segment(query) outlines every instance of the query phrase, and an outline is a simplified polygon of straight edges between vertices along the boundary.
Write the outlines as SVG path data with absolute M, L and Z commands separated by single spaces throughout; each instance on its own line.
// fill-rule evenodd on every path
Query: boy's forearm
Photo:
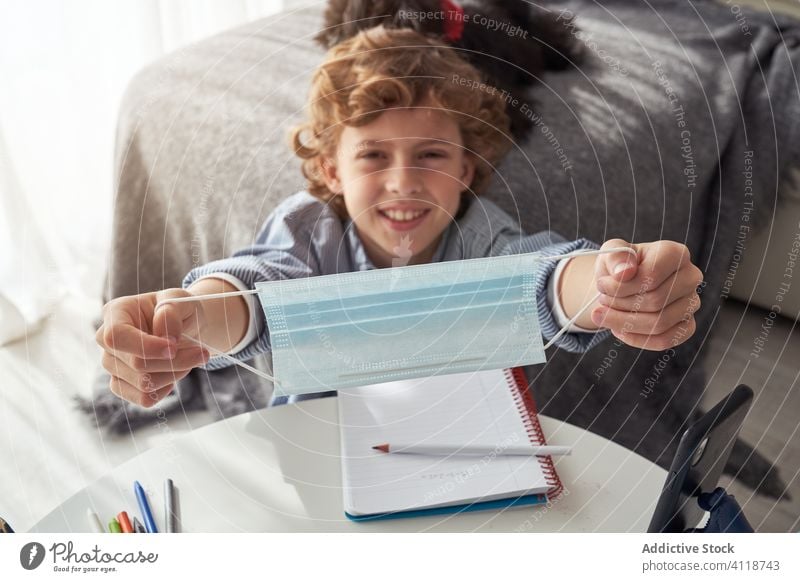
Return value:
M 204 318 L 204 325 L 201 331 L 201 338 L 204 344 L 223 352 L 227 352 L 241 341 L 247 331 L 250 316 L 247 301 L 241 296 L 205 300 L 202 302 Z M 204 278 L 192 284 L 187 290 L 194 295 L 204 295 L 228 292 L 234 292 L 239 290 L 227 281 L 214 278 Z
M 558 296 L 565 314 L 570 319 L 585 305 L 591 301 L 597 293 L 597 287 L 594 276 L 595 256 L 579 256 L 569 260 L 563 269 L 557 290 Z M 591 315 L 592 311 L 599 303 L 594 301 L 592 306 L 586 309 L 574 323 L 585 329 L 598 329 L 597 325 L 592 322 Z

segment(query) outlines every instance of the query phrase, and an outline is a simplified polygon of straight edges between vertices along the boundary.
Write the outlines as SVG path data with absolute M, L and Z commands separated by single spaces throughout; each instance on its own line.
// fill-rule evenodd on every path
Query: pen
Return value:
M 469 456 L 493 454 L 500 456 L 505 455 L 525 456 L 570 455 L 572 448 L 568 446 L 502 446 L 438 445 L 394 443 L 390 444 L 386 443 L 374 446 L 373 449 L 386 453 L 419 454 L 446 456 Z
M 117 520 L 119 523 L 122 533 L 134 533 L 132 525 L 130 521 L 129 517 L 125 511 L 121 511 L 117 516 Z
M 135 480 L 134 487 L 140 510 L 142 514 L 147 533 L 158 533 L 156 525 L 150 509 L 146 494 L 140 483 Z
M 122 533 L 119 522 L 114 518 L 109 522 L 109 532 L 114 533 Z
M 105 533 L 105 530 L 98 516 L 91 508 L 87 508 L 87 517 L 92 533 Z
M 14 533 L 14 531 L 11 527 L 9 523 L 2 518 L 0 518 L 0 533 Z
M 169 533 L 177 533 L 174 497 L 174 489 L 173 482 L 170 478 L 165 481 L 164 493 L 165 501 L 164 509 L 165 507 L 165 517 L 166 531 Z
M 134 517 L 133 521 L 133 525 L 134 533 L 146 533 L 145 527 L 142 524 L 138 519 L 137 517 Z

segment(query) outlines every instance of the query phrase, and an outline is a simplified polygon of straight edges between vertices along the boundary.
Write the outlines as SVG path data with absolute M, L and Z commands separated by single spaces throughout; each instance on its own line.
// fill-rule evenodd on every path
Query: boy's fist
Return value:
M 191 296 L 184 289 L 170 289 L 162 291 L 118 298 L 107 303 L 103 310 L 103 322 L 96 334 L 96 341 L 104 349 L 102 364 L 111 376 L 110 388 L 113 393 L 128 401 L 146 407 L 151 407 L 171 392 L 175 382 L 185 376 L 195 367 L 205 364 L 209 357 L 208 351 L 182 338 L 184 334 L 196 337 L 203 322 L 202 305 L 198 302 L 188 302 L 167 304 L 156 310 L 156 304 L 164 299 Z
M 628 345 L 656 351 L 669 349 L 687 340 L 696 330 L 694 315 L 701 305 L 697 289 L 703 282 L 703 272 L 691 262 L 690 252 L 685 245 L 671 241 L 632 244 L 620 239 L 612 239 L 603 244 L 602 249 L 628 247 L 636 250 L 638 259 L 626 252 L 598 255 L 595 264 L 595 279 L 600 296 L 599 301 L 601 305 L 592 311 L 592 321 L 598 326 L 610 329 L 613 335 Z

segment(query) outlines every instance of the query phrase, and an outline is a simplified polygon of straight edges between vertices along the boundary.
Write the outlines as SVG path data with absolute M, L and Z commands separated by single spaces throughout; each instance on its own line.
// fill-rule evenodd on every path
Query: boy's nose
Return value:
M 387 170 L 386 181 L 386 189 L 391 193 L 403 196 L 420 193 L 422 190 L 422 182 L 420 169 L 413 167 L 399 165 Z

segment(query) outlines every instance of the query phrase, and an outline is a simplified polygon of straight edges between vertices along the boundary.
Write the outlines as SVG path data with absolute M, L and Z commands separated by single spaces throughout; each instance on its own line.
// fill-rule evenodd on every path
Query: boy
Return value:
M 586 240 L 567 241 L 551 231 L 525 237 L 514 220 L 489 201 L 476 197 L 489 180 L 494 165 L 510 147 L 504 99 L 481 81 L 478 72 L 443 43 L 409 30 L 389 30 L 376 26 L 334 47 L 313 78 L 310 100 L 310 120 L 294 131 L 294 149 L 302 159 L 309 190 L 290 196 L 271 213 L 254 246 L 191 271 L 182 288 L 119 298 L 107 303 L 97 341 L 104 348 L 103 364 L 112 376 L 110 389 L 119 397 L 149 407 L 171 392 L 174 383 L 196 366 L 220 367 L 228 364 L 182 336 L 201 337 L 204 344 L 244 361 L 270 349 L 269 332 L 255 297 L 241 296 L 156 306 L 163 299 L 252 289 L 256 282 L 535 251 L 552 256 L 599 245 Z M 630 247 L 637 251 L 637 260 L 624 252 L 542 263 L 535 294 L 542 333 L 548 340 L 600 291 L 598 302 L 585 310 L 555 345 L 574 352 L 590 349 L 611 333 L 629 345 L 661 351 L 684 341 L 694 333 L 694 314 L 700 304 L 696 289 L 703 279 L 684 245 L 670 241 L 636 244 L 610 239 L 601 248 Z

